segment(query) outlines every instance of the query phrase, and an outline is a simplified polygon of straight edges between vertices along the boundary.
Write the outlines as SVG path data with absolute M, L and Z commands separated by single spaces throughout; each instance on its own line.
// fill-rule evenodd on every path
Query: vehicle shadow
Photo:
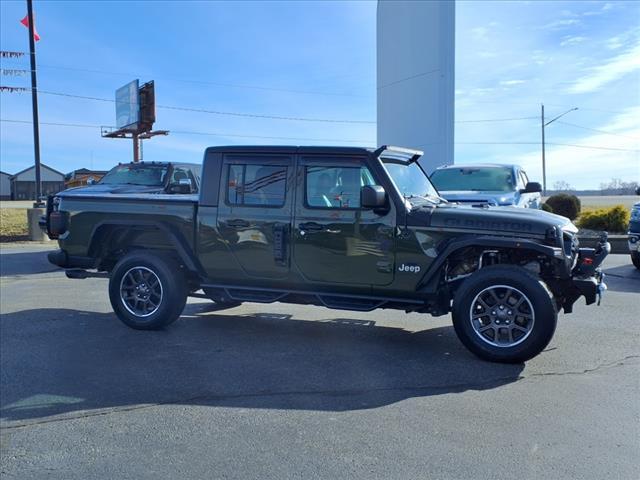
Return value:
M 60 309 L 29 310 L 1 315 L 2 374 L 0 416 L 5 426 L 24 420 L 76 412 L 166 403 L 251 408 L 341 411 L 374 408 L 410 398 L 495 388 L 519 380 L 523 365 L 494 364 L 481 361 L 466 351 L 458 341 L 451 327 L 430 328 L 417 332 L 377 325 L 374 321 L 335 318 L 316 321 L 302 320 L 276 314 L 232 315 L 235 310 L 217 312 L 212 304 L 190 304 L 177 322 L 163 331 L 134 331 L 122 325 L 113 314 Z
M 0 255 L 0 277 L 46 273 L 60 270 L 60 268 L 52 264 L 48 261 L 47 256 L 50 250 L 12 253 L 4 253 Z
M 636 269 L 629 261 L 629 265 L 625 265 L 602 269 L 606 276 L 605 277 L 605 282 L 609 290 L 619 292 L 640 293 L 640 270 Z

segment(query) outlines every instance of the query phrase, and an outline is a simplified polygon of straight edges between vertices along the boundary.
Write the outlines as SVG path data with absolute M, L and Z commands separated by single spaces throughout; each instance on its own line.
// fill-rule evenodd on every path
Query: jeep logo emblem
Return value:
M 415 264 L 406 264 L 402 263 L 398 269 L 399 273 L 400 272 L 419 273 L 421 271 L 421 267 L 419 265 Z

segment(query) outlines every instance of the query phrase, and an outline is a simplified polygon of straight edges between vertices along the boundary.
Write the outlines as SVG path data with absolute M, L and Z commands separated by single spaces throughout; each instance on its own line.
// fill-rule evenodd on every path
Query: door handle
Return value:
M 323 230 L 324 227 L 320 224 L 315 222 L 307 222 L 305 223 L 300 223 L 299 226 L 300 233 L 303 235 L 307 232 L 317 232 Z
M 240 219 L 237 219 L 233 220 L 229 220 L 226 224 L 230 227 L 240 228 L 249 227 L 250 225 L 248 221 Z

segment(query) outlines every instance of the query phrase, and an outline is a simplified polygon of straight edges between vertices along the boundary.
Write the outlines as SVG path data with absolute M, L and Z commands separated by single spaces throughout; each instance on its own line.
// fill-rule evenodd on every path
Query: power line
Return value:
M 531 116 L 529 117 L 524 117 L 506 118 L 486 119 L 482 119 L 462 120 L 456 121 L 453 123 L 477 123 L 494 122 L 513 121 L 538 119 L 538 117 Z
M 314 118 L 285 116 L 272 114 L 262 114 L 224 111 L 203 109 L 190 107 L 163 105 L 157 105 L 158 108 L 173 110 L 212 114 L 220 115 L 235 116 L 250 118 L 257 118 L 296 121 L 334 123 L 361 124 L 375 124 L 375 121 L 367 120 L 337 119 Z M 49 91 L 45 90 L 37 90 L 42 94 L 104 102 L 113 103 L 117 102 L 113 99 Z M 496 122 L 513 121 L 537 119 L 537 117 L 516 117 L 512 118 L 476 119 L 455 121 L 455 123 L 473 123 Z M 26 87 L 25 90 L 30 90 Z
M 410 80 L 431 74 L 439 71 L 439 69 L 435 69 L 433 70 L 432 70 L 420 73 L 391 82 L 377 87 L 379 91 L 380 89 Z
M 184 134 L 223 137 L 252 138 L 264 139 L 287 140 L 315 141 L 322 142 L 355 143 L 363 145 L 369 143 L 367 140 L 358 140 L 304 137 L 273 136 L 251 135 L 230 133 L 214 132 L 204 132 L 177 130 L 170 130 L 175 134 Z M 547 145 L 558 146 L 563 146 L 587 149 L 632 152 L 638 153 L 640 150 L 628 149 L 589 145 L 585 145 L 562 143 L 554 143 L 548 142 Z M 456 145 L 539 145 L 539 142 L 455 142 Z M 43 125 L 85 128 L 102 128 L 102 126 L 89 124 L 63 123 L 49 122 L 39 122 Z M 31 120 L 0 119 L 0 122 L 4 122 L 26 124 L 31 124 Z
M 307 122 L 330 123 L 353 124 L 375 124 L 375 121 L 360 120 L 338 119 L 298 117 L 269 114 L 262 114 L 213 110 L 204 109 L 189 107 L 185 107 L 165 105 L 156 105 L 156 108 L 202 113 L 249 118 L 258 118 L 276 120 Z M 78 95 L 40 90 L 37 91 L 43 94 L 97 101 L 116 103 L 116 100 L 96 97 Z
M 233 88 L 238 88 L 258 90 L 308 95 L 337 96 L 364 98 L 368 98 L 371 96 L 339 92 L 316 91 L 310 90 L 302 90 L 268 86 L 240 84 L 231 82 L 221 82 L 193 79 L 188 79 L 170 75 L 164 75 L 158 76 L 151 74 L 147 74 L 143 75 L 134 73 L 118 72 L 62 66 L 38 64 L 38 68 L 47 68 L 91 73 L 109 75 L 135 77 L 141 77 L 150 76 L 158 79 L 166 79 L 180 82 L 215 86 Z
M 606 150 L 616 151 L 635 152 L 639 154 L 640 150 L 611 147 L 585 145 L 562 143 L 558 143 L 546 142 L 547 145 L 560 146 L 565 146 L 579 148 L 589 149 Z M 455 144 L 462 145 L 540 145 L 540 142 L 455 142 Z
M 561 121 L 559 119 L 558 123 L 569 126 L 589 131 L 625 138 L 636 140 L 640 140 L 640 138 L 627 135 L 620 134 L 612 132 L 601 130 L 574 124 L 572 123 Z
M 296 137 L 284 136 L 251 135 L 219 132 L 202 132 L 196 131 L 174 130 L 169 130 L 173 134 L 180 134 L 223 137 L 252 138 L 261 139 L 290 140 L 347 143 L 367 144 L 369 142 L 365 140 L 353 140 L 329 138 Z M 63 123 L 53 122 L 40 122 L 41 125 L 69 127 L 82 128 L 115 128 L 92 124 Z M 0 119 L 1 122 L 24 124 L 31 124 L 31 120 Z

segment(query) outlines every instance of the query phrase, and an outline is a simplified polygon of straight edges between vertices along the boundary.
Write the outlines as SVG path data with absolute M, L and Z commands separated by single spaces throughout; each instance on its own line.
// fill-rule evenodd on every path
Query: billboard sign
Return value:
M 136 128 L 139 121 L 140 111 L 139 86 L 139 81 L 137 79 L 116 90 L 116 128 L 121 129 L 129 127 Z

